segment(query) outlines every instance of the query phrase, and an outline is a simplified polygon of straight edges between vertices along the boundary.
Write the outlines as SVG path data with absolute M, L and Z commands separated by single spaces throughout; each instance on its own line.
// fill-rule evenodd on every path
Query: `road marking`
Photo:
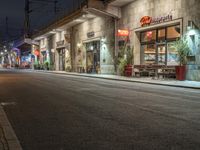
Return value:
M 2 131 L 4 136 L 4 140 L 6 140 L 7 145 L 8 143 L 8 148 L 6 149 L 6 148 L 5 146 L 5 150 L 10 149 L 8 150 L 22 150 L 22 148 L 18 139 L 17 138 L 17 137 L 12 127 L 2 106 L 8 106 L 7 105 L 7 103 L 3 103 L 3 105 L 2 104 L 1 102 L 0 109 L 0 126 L 3 130 Z M 16 104 L 16 103 L 11 102 L 11 105 Z M 9 103 L 8 104 L 9 106 Z
M 1 102 L 0 105 L 3 106 L 16 105 L 16 102 Z

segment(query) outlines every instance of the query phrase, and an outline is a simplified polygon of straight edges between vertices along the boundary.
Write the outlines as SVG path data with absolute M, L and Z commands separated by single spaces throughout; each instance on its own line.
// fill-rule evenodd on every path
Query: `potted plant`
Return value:
M 49 70 L 49 62 L 47 61 L 45 61 L 44 65 L 44 69 L 47 70 Z
M 127 65 L 125 67 L 125 75 L 128 76 L 132 76 L 133 67 L 132 63 L 133 65 L 133 50 L 130 46 L 129 44 L 126 49 L 126 53 Z
M 125 68 L 127 64 L 127 62 L 126 58 L 119 58 L 119 63 L 118 68 L 119 74 L 123 76 L 124 74 L 125 76 Z
M 120 75 L 131 76 L 132 76 L 132 68 L 133 54 L 133 50 L 130 46 L 130 41 L 127 40 L 120 48 L 120 51 L 118 57 L 119 55 L 119 61 L 118 59 L 119 64 L 118 67 Z
M 180 39 L 175 42 L 174 43 L 174 48 L 176 49 L 178 57 L 179 65 L 180 66 L 176 66 L 176 79 L 179 80 L 185 80 L 186 76 L 186 71 L 187 57 L 190 53 L 190 49 L 188 45 L 188 43 L 186 39 L 186 37 L 185 39 L 184 37 Z

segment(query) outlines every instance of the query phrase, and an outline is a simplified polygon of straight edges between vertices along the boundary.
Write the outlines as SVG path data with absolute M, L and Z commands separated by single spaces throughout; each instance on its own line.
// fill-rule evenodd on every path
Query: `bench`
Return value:
M 159 79 L 161 75 L 163 78 L 175 78 L 176 77 L 175 66 L 166 66 L 164 67 L 159 69 L 158 73 L 158 77 Z

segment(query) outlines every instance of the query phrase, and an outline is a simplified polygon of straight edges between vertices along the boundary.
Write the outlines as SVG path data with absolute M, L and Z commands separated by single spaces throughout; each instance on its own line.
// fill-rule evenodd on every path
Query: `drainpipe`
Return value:
M 71 44 L 70 49 L 71 63 L 71 68 L 72 72 L 75 72 L 75 45 L 74 40 L 71 39 L 74 39 L 74 27 L 72 27 L 70 33 L 70 40 L 71 38 L 70 42 L 70 46 Z
M 115 42 L 113 43 L 115 43 L 114 48 L 115 49 L 114 52 L 114 64 L 116 74 L 117 72 L 117 66 L 118 52 L 118 39 L 117 35 L 118 29 L 118 19 L 116 18 L 114 18 L 114 25 L 115 23 L 114 28 L 115 32 L 114 30 L 114 35 L 115 39 L 114 37 Z

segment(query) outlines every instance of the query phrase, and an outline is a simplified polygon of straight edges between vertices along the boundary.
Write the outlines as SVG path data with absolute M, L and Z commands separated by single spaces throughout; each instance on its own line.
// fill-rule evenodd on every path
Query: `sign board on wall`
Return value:
M 64 45 L 64 40 L 56 42 L 56 47 L 64 47 L 65 43 Z
M 118 36 L 129 36 L 129 31 L 127 30 L 118 30 L 118 34 L 117 32 Z
M 168 16 L 154 17 L 146 16 L 142 17 L 140 21 L 141 25 L 142 26 L 146 26 L 150 25 L 157 24 L 169 21 L 173 20 L 172 19 L 172 15 L 166 15 Z
M 93 38 L 95 36 L 95 32 L 93 30 L 92 32 L 88 32 L 87 35 L 88 38 Z
M 34 55 L 39 56 L 40 54 L 39 50 L 34 50 Z
M 46 51 L 48 49 L 45 47 L 41 47 L 40 49 L 41 53 L 42 51 Z

